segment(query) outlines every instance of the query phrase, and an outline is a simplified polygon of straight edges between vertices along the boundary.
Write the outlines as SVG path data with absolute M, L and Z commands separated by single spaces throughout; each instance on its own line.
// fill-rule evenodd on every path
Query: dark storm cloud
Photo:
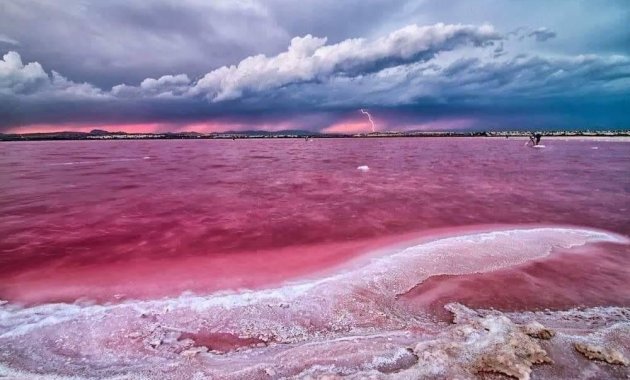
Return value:
M 494 128 L 501 128 L 499 120 L 514 120 L 506 125 L 521 128 L 527 125 L 518 115 L 529 115 L 529 119 L 547 119 L 556 126 L 567 127 L 579 117 L 584 122 L 610 125 L 610 120 L 627 122 L 627 115 L 622 110 L 628 106 L 627 83 L 630 78 L 630 59 L 621 56 L 611 57 L 583 56 L 564 58 L 548 58 L 520 55 L 513 58 L 496 62 L 473 58 L 458 59 L 450 63 L 418 62 L 351 77 L 344 75 L 332 77 L 324 81 L 285 83 L 279 88 L 274 87 L 251 91 L 236 98 L 210 102 L 202 96 L 177 96 L 192 88 L 187 76 L 171 76 L 146 80 L 138 87 L 131 87 L 117 93 L 105 93 L 88 85 L 52 78 L 48 83 L 40 84 L 40 92 L 12 101 L 20 106 L 15 109 L 0 109 L 0 113 L 7 112 L 6 125 L 23 125 L 42 123 L 72 123 L 121 124 L 155 122 L 167 123 L 175 127 L 210 120 L 231 124 L 238 123 L 266 124 L 292 118 L 300 128 L 319 130 L 337 118 L 353 113 L 357 108 L 367 106 L 376 110 L 379 115 L 394 115 L 388 125 L 391 129 L 415 124 L 409 119 L 415 117 L 417 122 L 439 118 L 465 117 L 483 120 L 485 124 L 474 124 L 480 127 L 490 125 Z M 403 118 L 396 113 L 408 115 Z
M 145 78 L 184 73 L 193 79 L 221 66 L 233 64 L 249 56 L 260 54 L 274 55 L 282 51 L 293 37 L 310 34 L 319 37 L 327 37 L 329 44 L 356 37 L 374 38 L 410 24 L 430 25 L 438 22 L 472 24 L 492 23 L 499 30 L 508 31 L 520 26 L 532 31 L 542 27 L 561 33 L 548 48 L 573 54 L 604 52 L 613 53 L 630 52 L 630 31 L 626 24 L 630 16 L 630 8 L 625 0 L 611 0 L 570 2 L 477 0 L 473 3 L 467 0 L 409 0 L 392 2 L 387 0 L 353 0 L 349 1 L 319 0 L 248 0 L 226 1 L 178 0 L 111 0 L 107 1 L 89 0 L 3 0 L 0 4 L 0 37 L 0 54 L 7 53 L 19 41 L 19 52 L 25 61 L 35 61 L 76 81 L 87 82 L 106 88 L 122 83 L 136 85 Z
M 326 39 L 307 36 L 293 39 L 287 51 L 271 57 L 259 55 L 246 58 L 237 65 L 221 67 L 210 72 L 196 82 L 192 82 L 186 74 L 166 75 L 159 78 L 145 78 L 139 86 L 117 85 L 107 92 L 87 83 L 76 83 L 53 71 L 49 76 L 38 62 L 24 63 L 17 52 L 8 52 L 0 62 L 0 93 L 7 97 L 21 97 L 24 104 L 41 110 L 36 114 L 41 114 L 45 104 L 54 103 L 82 103 L 84 108 L 77 106 L 76 113 L 95 114 L 87 105 L 101 103 L 105 105 L 116 103 L 136 104 L 129 118 L 143 114 L 141 110 L 147 107 L 151 108 L 151 101 L 159 105 L 160 114 L 164 114 L 165 104 L 171 104 L 184 110 L 189 103 L 195 111 L 201 103 L 204 110 L 200 116 L 208 116 L 219 110 L 223 112 L 243 112 L 259 108 L 269 108 L 264 104 L 254 105 L 245 98 L 242 103 L 233 101 L 262 93 L 269 100 L 267 92 L 283 87 L 313 81 L 324 82 L 335 76 L 357 77 L 409 62 L 427 61 L 441 51 L 448 51 L 462 45 L 481 46 L 501 38 L 490 26 L 452 25 L 437 24 L 433 26 L 422 27 L 411 25 L 374 40 L 358 39 L 348 39 L 336 44 L 326 44 Z M 220 107 L 205 103 L 203 97 L 214 103 L 221 102 Z
M 0 53 L 4 53 L 1 36 L 5 35 L 6 44 L 20 41 L 20 53 L 25 60 L 38 62 L 69 77 L 107 87 L 123 83 L 135 84 L 147 77 L 158 77 L 166 74 L 185 73 L 193 78 L 220 66 L 233 63 L 255 54 L 275 54 L 285 48 L 293 37 L 309 34 L 328 37 L 331 42 L 363 35 L 399 7 L 386 0 L 354 1 L 259 1 L 249 0 L 227 1 L 179 0 L 107 0 L 60 1 L 34 0 L 5 0 L 0 3 Z
M 556 37 L 557 34 L 555 32 L 543 27 L 535 30 L 529 33 L 528 36 L 533 37 L 538 41 L 543 42 Z
M 207 72 L 211 68 L 234 62 L 254 53 L 272 53 L 283 48 L 291 37 L 275 21 L 264 6 L 248 1 L 213 2 L 193 0 L 162 0 L 149 2 L 136 0 L 82 1 L 7 0 L 0 2 L 0 32 L 20 42 L 20 53 L 25 60 L 38 62 L 79 81 L 86 81 L 105 87 L 127 82 L 136 83 L 147 77 L 184 72 L 194 76 Z
M 272 0 L 264 2 L 268 7 L 271 16 L 292 36 L 301 36 L 309 34 L 316 36 L 326 36 L 329 43 L 336 43 L 349 38 L 355 38 L 359 36 L 368 36 L 373 37 L 379 26 L 401 13 L 405 11 L 406 1 L 377 0 L 311 0 L 301 1 Z M 412 17 L 398 27 L 417 22 Z M 433 20 L 430 24 L 440 22 L 440 20 Z
M 499 128 L 502 119 L 525 124 L 526 118 L 550 125 L 567 124 L 558 120 L 622 127 L 630 126 L 630 116 L 622 110 L 628 105 L 630 36 L 626 23 L 630 10 L 625 1 L 605 0 L 598 2 L 510 2 L 490 0 L 467 1 L 331 1 L 242 0 L 227 2 L 159 0 L 149 3 L 140 0 L 82 1 L 6 0 L 0 3 L 0 126 L 3 130 L 20 125 L 66 123 L 167 123 L 176 127 L 211 120 L 240 125 L 293 120 L 297 126 L 318 130 L 340 118 L 353 117 L 357 108 L 368 107 L 390 118 L 393 129 L 455 115 Z

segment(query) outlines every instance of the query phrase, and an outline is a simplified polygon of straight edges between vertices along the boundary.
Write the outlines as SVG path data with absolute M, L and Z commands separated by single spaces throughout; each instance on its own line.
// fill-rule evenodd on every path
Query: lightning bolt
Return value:
M 375 132 L 375 124 L 372 118 L 370 113 L 367 111 L 363 109 L 360 109 L 360 112 L 366 115 L 367 115 L 369 121 L 371 125 L 372 132 Z

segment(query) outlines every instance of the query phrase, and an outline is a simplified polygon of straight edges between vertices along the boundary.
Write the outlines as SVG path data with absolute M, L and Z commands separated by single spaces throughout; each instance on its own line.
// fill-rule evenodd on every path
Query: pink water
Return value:
M 630 233 L 630 143 L 623 141 L 547 139 L 545 149 L 530 149 L 519 139 L 449 138 L 378 139 L 194 140 L 3 143 L 0 148 L 0 298 L 12 305 L 45 306 L 57 301 L 69 305 L 78 299 L 117 304 L 176 298 L 190 290 L 215 306 L 227 291 L 236 296 L 276 290 L 300 307 L 272 315 L 255 305 L 229 312 L 223 311 L 204 328 L 192 322 L 195 314 L 187 305 L 168 323 L 187 325 L 184 336 L 223 352 L 235 346 L 288 341 L 272 323 L 306 330 L 305 335 L 337 330 L 329 326 L 339 313 L 353 315 L 344 331 L 423 331 L 425 327 L 409 326 L 411 315 L 427 315 L 426 321 L 449 320 L 442 306 L 455 300 L 476 308 L 497 308 L 504 311 L 561 310 L 579 306 L 630 306 L 630 247 L 625 239 Z M 7 364 L 30 369 L 25 351 L 30 344 L 13 343 Z M 254 335 L 232 325 L 245 315 L 269 321 Z M 5 334 L 25 326 L 16 313 L 8 310 Z M 326 294 L 338 294 L 338 305 L 320 301 L 316 312 L 311 306 Z M 308 284 L 308 291 L 294 290 L 286 284 Z M 129 326 L 128 316 L 110 323 Z M 29 338 L 37 339 L 53 332 L 40 331 Z M 421 253 L 404 254 L 409 247 Z M 61 373 L 51 363 L 50 372 Z M 368 171 L 356 169 L 367 164 Z

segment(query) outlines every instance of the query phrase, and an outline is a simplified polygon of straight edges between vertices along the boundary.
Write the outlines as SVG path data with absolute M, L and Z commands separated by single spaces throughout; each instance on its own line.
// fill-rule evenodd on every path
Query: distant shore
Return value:
M 138 133 L 112 132 L 100 130 L 94 130 L 90 132 L 61 132 L 14 134 L 0 134 L 0 141 L 43 141 L 66 140 L 145 140 L 168 139 L 259 139 L 274 138 L 298 138 L 302 139 L 321 138 L 381 138 L 404 137 L 484 137 L 507 138 L 525 138 L 530 136 L 530 131 L 481 131 L 461 132 L 433 131 L 379 132 L 348 134 L 321 133 L 297 130 L 272 132 L 264 131 L 235 131 L 215 133 L 181 132 L 149 133 Z M 625 139 L 630 137 L 630 130 L 598 131 L 551 131 L 541 132 L 544 138 L 586 138 Z

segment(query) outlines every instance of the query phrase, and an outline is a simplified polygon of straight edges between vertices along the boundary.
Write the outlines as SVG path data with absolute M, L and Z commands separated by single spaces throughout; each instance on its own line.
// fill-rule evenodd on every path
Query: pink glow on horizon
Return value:
M 165 124 L 155 123 L 134 123 L 130 124 L 35 124 L 16 127 L 8 129 L 5 133 L 14 133 L 18 134 L 37 133 L 70 132 L 89 132 L 94 129 L 105 130 L 111 132 L 116 132 L 121 131 L 131 133 L 153 133 L 163 131 Z
M 369 123 L 364 121 L 341 121 L 333 124 L 325 128 L 322 132 L 333 133 L 366 133 L 371 132 L 371 127 Z
M 383 131 L 439 131 L 465 129 L 474 126 L 477 120 L 470 118 L 459 118 L 435 120 L 419 123 L 402 123 L 393 118 L 389 121 L 380 121 L 380 125 L 386 126 L 380 129 Z M 372 132 L 371 125 L 367 120 L 360 119 L 352 118 L 336 122 L 324 129 L 323 132 L 332 133 L 367 133 Z
M 82 132 L 89 132 L 95 129 L 105 130 L 111 132 L 144 133 L 189 132 L 212 133 L 230 131 L 259 130 L 269 131 L 296 130 L 306 129 L 299 120 L 290 119 L 274 121 L 265 120 L 259 121 L 210 120 L 187 123 L 155 122 L 151 123 L 70 123 L 48 124 L 33 124 L 10 128 L 4 132 L 21 134 L 32 133 L 48 133 L 69 131 Z M 386 131 L 437 131 L 465 129 L 472 127 L 477 123 L 477 119 L 467 118 L 452 118 L 433 120 L 418 123 L 401 120 L 395 116 L 378 120 L 380 119 L 373 116 L 375 123 L 382 126 L 379 130 Z M 328 133 L 343 133 L 348 134 L 373 132 L 370 123 L 363 115 L 353 115 L 334 122 L 326 127 L 321 131 Z
M 197 132 L 206 133 L 230 131 L 256 130 L 275 131 L 294 129 L 301 129 L 299 125 L 294 122 L 290 121 L 267 122 L 261 123 L 243 123 L 228 121 L 205 121 L 185 124 L 169 123 L 132 123 L 110 124 L 68 124 L 64 123 L 58 124 L 34 124 L 10 128 L 4 132 L 6 133 L 26 134 L 31 133 L 76 132 L 89 132 L 94 129 L 105 130 L 111 132 L 144 133 L 187 132 Z

